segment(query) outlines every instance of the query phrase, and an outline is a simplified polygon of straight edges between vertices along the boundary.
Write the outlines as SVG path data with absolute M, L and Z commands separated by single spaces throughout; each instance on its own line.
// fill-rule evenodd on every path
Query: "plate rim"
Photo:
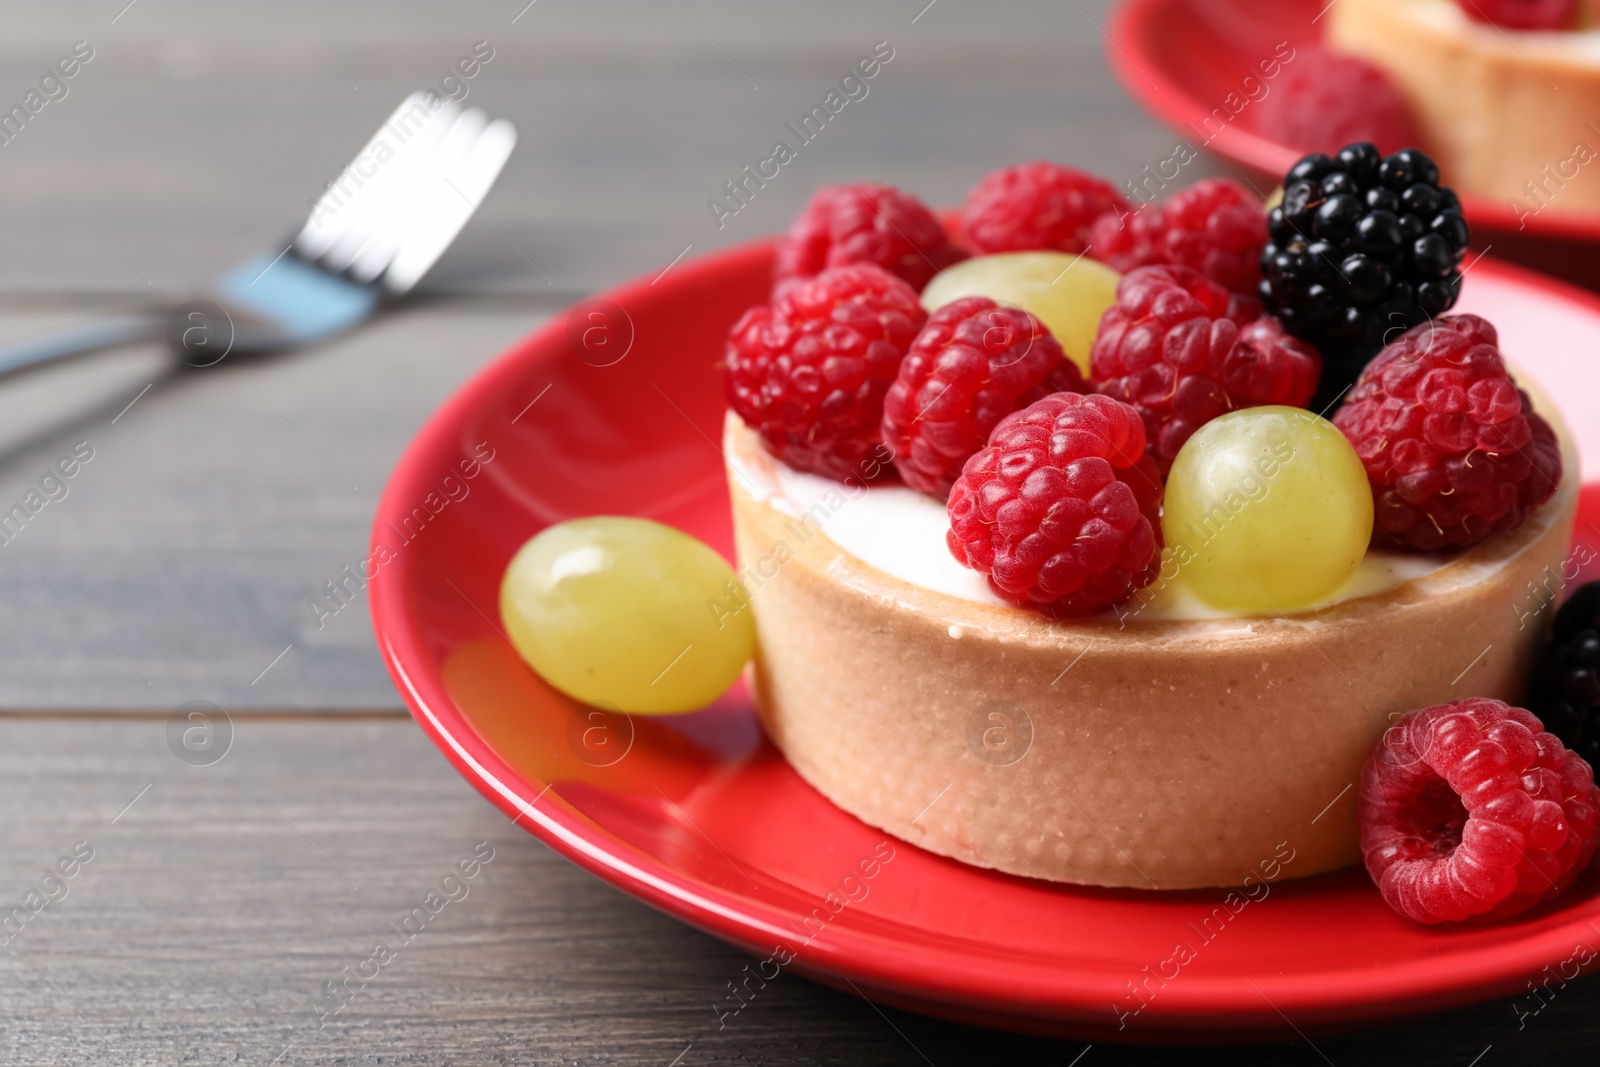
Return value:
M 1354 968 L 1288 976 L 1263 975 L 1273 1000 L 1238 977 L 1200 972 L 1163 990 L 1159 1013 L 1141 1022 L 1137 1032 L 1106 1033 L 1108 1008 L 1130 970 L 966 954 L 841 925 L 829 928 L 829 936 L 800 946 L 784 921 L 795 916 L 778 905 L 693 879 L 593 824 L 571 806 L 541 803 L 551 783 L 530 783 L 495 753 L 451 699 L 441 679 L 409 668 L 428 659 L 426 628 L 406 609 L 406 580 L 417 564 L 403 552 L 370 579 L 373 629 L 382 658 L 413 717 L 462 776 L 517 823 L 578 866 L 671 916 L 758 955 L 776 938 L 794 948 L 794 969 L 826 982 L 853 981 L 925 1013 L 942 1005 L 969 1018 L 974 1010 L 1008 1028 L 1082 1031 L 1134 1041 L 1163 1040 L 1163 1035 L 1284 1030 L 1282 1016 L 1293 1014 L 1307 1023 L 1396 1018 L 1479 1001 L 1518 991 L 1523 978 L 1570 953 L 1574 931 L 1600 921 L 1600 896 L 1590 898 L 1588 910 L 1513 941 L 1467 947 L 1442 969 L 1436 957 L 1423 957 L 1375 970 Z M 551 315 L 459 386 L 427 419 L 405 448 L 385 484 L 371 530 L 374 550 L 388 525 L 429 489 L 434 459 L 458 438 L 461 422 L 491 401 L 503 379 L 516 374 L 539 347 L 560 340 L 567 308 Z M 675 283 L 687 287 L 726 271 L 765 263 L 776 238 L 768 237 L 705 254 L 677 265 Z M 1522 268 L 1483 258 L 1474 267 L 1508 281 L 1582 305 L 1600 318 L 1600 296 Z M 593 296 L 626 307 L 650 293 L 653 274 L 645 274 Z M 896 847 L 916 848 L 895 838 Z

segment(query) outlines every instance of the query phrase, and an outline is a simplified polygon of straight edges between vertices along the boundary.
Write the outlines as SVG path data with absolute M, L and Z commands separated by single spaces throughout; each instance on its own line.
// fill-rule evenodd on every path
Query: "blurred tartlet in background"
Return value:
M 1362 59 L 1384 73 L 1408 107 L 1420 142 L 1451 175 L 1462 193 L 1500 201 L 1516 213 L 1600 214 L 1600 168 L 1588 166 L 1600 153 L 1600 36 L 1591 0 L 1341 0 L 1327 11 L 1326 45 L 1333 51 Z

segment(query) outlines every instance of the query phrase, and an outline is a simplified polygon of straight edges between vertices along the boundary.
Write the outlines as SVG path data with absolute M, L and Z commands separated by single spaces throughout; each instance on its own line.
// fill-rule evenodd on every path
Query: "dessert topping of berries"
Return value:
M 884 268 L 919 291 L 935 273 L 966 257 L 966 253 L 954 245 L 936 217 L 921 200 L 894 187 L 880 183 L 862 182 L 826 186 L 817 190 L 778 245 L 774 263 L 774 296 L 780 296 L 790 285 L 836 267 L 864 263 Z
M 1506 29 L 1529 30 L 1567 30 L 1576 28 L 1580 5 L 1578 0 L 1457 0 L 1458 6 L 1472 20 Z
M 1408 716 L 1386 732 L 1363 768 L 1359 801 L 1360 842 L 1368 871 L 1391 908 L 1421 923 L 1504 918 L 1563 892 L 1588 865 L 1596 849 L 1600 798 L 1590 766 L 1544 729 L 1532 713 L 1495 700 L 1476 698 L 1431 707 Z
M 1155 522 L 1161 490 L 1158 474 L 1145 452 L 1145 430 L 1136 410 L 1105 396 L 1056 393 L 1002 419 L 990 435 L 988 445 L 969 459 L 949 498 L 949 548 L 959 562 L 987 575 L 991 588 L 1004 599 L 1062 617 L 1089 614 L 1116 603 L 1153 580 L 1160 564 Z
M 1551 641 L 1533 677 L 1530 687 L 1530 707 L 1548 730 L 1593 766 L 1600 757 L 1600 582 L 1590 582 L 1578 588 L 1555 617 Z
M 963 211 L 963 232 L 968 243 L 979 253 L 1049 250 L 1071 253 L 1084 253 L 1091 243 L 1090 228 L 1097 218 L 1109 212 L 1126 213 L 1129 205 L 1109 183 L 1070 167 L 1046 161 L 1035 161 L 995 170 L 979 181 L 968 194 Z
M 1555 493 L 1563 474 L 1560 448 L 1553 431 L 1514 383 L 1498 350 L 1495 327 L 1475 315 L 1458 315 L 1427 323 L 1408 331 L 1370 363 L 1333 421 L 1350 440 L 1367 471 L 1375 495 L 1374 541 L 1388 546 L 1430 552 L 1465 547 L 1514 528 Z
M 1002 418 L 1056 391 L 1084 392 L 1087 388 L 1075 364 L 1065 358 L 1061 347 L 1037 318 L 1020 308 L 1003 307 L 985 296 L 960 298 L 934 311 L 910 348 L 884 400 L 883 439 L 893 453 L 896 468 L 907 485 L 945 499 L 967 459 L 985 445 L 991 431 Z
M 791 467 L 839 479 L 860 478 L 881 445 L 883 399 L 910 344 L 927 319 L 914 290 L 902 280 L 872 265 L 860 264 L 832 269 L 794 286 L 771 305 L 750 308 L 733 327 L 726 347 L 726 389 L 732 408 L 759 434 L 766 449 Z
M 1336 53 L 1318 45 L 1297 45 L 1294 60 L 1285 65 L 1274 89 L 1253 106 L 1257 127 L 1264 136 L 1301 152 L 1330 151 L 1341 145 L 1363 142 L 1375 144 L 1381 151 L 1396 151 L 1419 142 L 1418 130 L 1408 103 L 1383 70 L 1361 57 Z
M 1142 266 L 1162 264 L 1185 266 L 1196 270 L 1231 292 L 1254 294 L 1258 288 L 1260 254 L 1267 238 L 1265 209 L 1253 193 L 1229 178 L 1205 179 L 1175 193 L 1161 205 L 1123 216 L 1116 213 L 1103 214 L 1091 229 L 1091 256 L 1124 273 Z
M 1161 471 L 1166 472 L 1185 441 L 1204 423 L 1232 409 L 1269 404 L 1303 407 L 1316 387 L 1320 364 L 1314 348 L 1285 334 L 1274 319 L 1256 319 L 1259 310 L 1252 298 L 1232 295 L 1194 270 L 1180 266 L 1155 266 L 1131 270 L 1118 284 L 1116 305 L 1106 311 L 1091 353 L 1091 374 L 1096 391 L 1134 406 L 1143 419 L 1152 457 Z
M 1313 343 L 1321 353 L 1324 366 L 1318 408 L 1335 400 L 1372 356 L 1402 332 L 1452 308 L 1460 291 L 1460 264 L 1469 234 L 1455 192 L 1439 186 L 1438 168 L 1428 156 L 1409 147 L 1384 158 L 1370 142 L 1344 146 L 1335 157 L 1308 155 L 1287 172 L 1283 202 L 1268 214 L 1269 239 L 1262 252 L 1260 296 L 1267 311 L 1277 316 L 1289 333 Z

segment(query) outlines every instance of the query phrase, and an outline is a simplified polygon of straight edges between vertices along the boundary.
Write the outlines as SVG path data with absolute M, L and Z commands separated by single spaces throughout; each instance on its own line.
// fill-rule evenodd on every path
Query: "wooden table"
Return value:
M 62 454 L 93 449 L 69 490 L 0 550 L 0 601 L 9 609 L 0 663 L 0 904 L 10 909 L 76 848 L 75 876 L 0 952 L 0 1052 L 6 1063 L 749 1063 L 1553 1063 L 1592 1053 L 1600 986 L 1579 981 L 1522 1026 L 1509 1001 L 1395 1029 L 1256 1048 L 1134 1050 L 1017 1038 L 907 1015 L 789 977 L 720 1032 L 712 1006 L 745 958 L 581 873 L 507 821 L 458 778 L 409 720 L 376 655 L 363 602 L 320 627 L 306 600 L 362 551 L 377 493 L 408 436 L 456 384 L 547 315 L 594 288 L 781 227 L 818 183 L 846 178 L 894 180 L 936 203 L 951 203 L 996 163 L 1049 155 L 1123 179 L 1170 155 L 1173 137 L 1142 116 L 1109 77 L 1101 56 L 1105 2 L 976 4 L 953 0 L 758 6 L 719 0 L 498 0 L 492 3 L 204 4 L 194 0 L 112 1 L 9 9 L 0 54 L 0 104 L 17 100 L 74 41 L 89 41 L 95 57 L 1 152 L 0 338 L 19 337 L 98 314 L 177 301 L 218 270 L 279 240 L 404 92 L 431 84 L 479 39 L 495 49 L 469 100 L 517 123 L 523 139 L 497 190 L 414 300 L 364 331 L 308 352 L 177 375 L 153 346 L 104 355 L 0 390 L 0 503 L 19 499 Z M 896 50 L 878 80 L 720 231 L 704 202 L 880 39 Z M 492 857 L 453 901 L 336 1015 L 322 994 L 473 850 Z M 166 735 L 172 710 L 189 700 L 213 701 L 231 714 L 232 749 L 210 767 L 177 760 Z

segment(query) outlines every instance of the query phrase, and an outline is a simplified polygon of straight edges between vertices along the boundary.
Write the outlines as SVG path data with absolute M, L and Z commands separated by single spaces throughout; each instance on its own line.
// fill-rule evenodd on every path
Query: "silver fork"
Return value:
M 210 297 L 186 301 L 170 311 L 117 316 L 0 348 L 0 377 L 109 347 L 166 336 L 170 348 L 189 365 L 211 365 L 228 354 L 273 351 L 311 343 L 354 327 L 409 291 L 446 250 L 488 193 L 514 148 L 517 133 L 511 123 L 459 105 L 436 94 L 419 92 L 408 96 L 319 199 L 301 229 L 285 248 L 243 262 L 215 279 Z

